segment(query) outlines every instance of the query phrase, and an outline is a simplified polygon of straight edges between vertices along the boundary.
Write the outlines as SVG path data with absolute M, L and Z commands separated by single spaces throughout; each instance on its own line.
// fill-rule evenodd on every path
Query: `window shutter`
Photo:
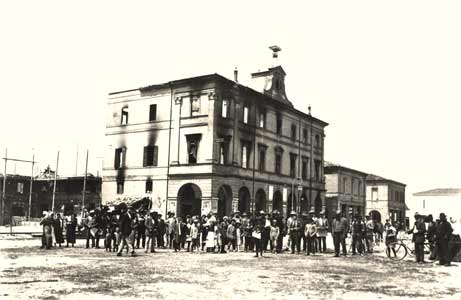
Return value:
M 120 165 L 120 149 L 115 149 L 115 154 L 114 165 L 114 169 L 119 169 Z
M 158 146 L 153 146 L 153 166 L 157 166 L 158 164 Z
M 143 161 L 143 167 L 146 167 L 147 165 L 148 148 L 148 146 L 145 146 L 144 148 Z

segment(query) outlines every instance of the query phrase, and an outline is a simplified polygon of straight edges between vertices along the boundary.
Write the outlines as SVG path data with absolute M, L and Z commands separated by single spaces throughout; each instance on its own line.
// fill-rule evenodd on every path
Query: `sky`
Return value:
M 58 174 L 66 175 L 83 174 L 85 166 L 85 151 L 89 151 L 89 171 L 96 174 L 102 170 L 107 93 L 216 72 L 232 80 L 234 67 L 239 68 L 239 82 L 250 84 L 250 73 L 272 66 L 270 45 L 281 46 L 279 62 L 287 73 L 286 88 L 288 97 L 299 110 L 306 111 L 310 103 L 314 116 L 331 124 L 326 128 L 325 159 L 348 167 L 375 174 L 407 184 L 407 195 L 432 188 L 461 187 L 460 177 L 461 79 L 461 1 L 284 1 L 113 1 L 15 1 L 0 2 L 0 129 L 0 156 L 8 149 L 8 157 L 31 160 L 34 153 L 37 163 L 35 173 L 49 165 L 54 169 L 58 150 L 60 154 Z M 9 162 L 7 173 L 30 174 L 30 164 Z

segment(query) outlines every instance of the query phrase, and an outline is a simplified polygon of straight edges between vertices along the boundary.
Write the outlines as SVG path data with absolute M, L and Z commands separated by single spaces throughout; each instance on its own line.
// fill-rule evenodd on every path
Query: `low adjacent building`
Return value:
M 324 170 L 326 181 L 326 215 L 330 220 L 338 209 L 344 214 L 348 215 L 352 214 L 365 215 L 366 199 L 366 182 L 367 174 L 363 172 L 339 165 L 327 162 L 324 166 Z
M 407 208 L 405 202 L 405 191 L 406 185 L 402 183 L 375 175 L 369 174 L 366 180 L 366 214 L 371 216 L 374 221 L 383 222 L 387 219 L 393 221 L 397 221 L 401 224 L 404 224 L 408 226 L 408 221 L 406 218 L 406 212 Z

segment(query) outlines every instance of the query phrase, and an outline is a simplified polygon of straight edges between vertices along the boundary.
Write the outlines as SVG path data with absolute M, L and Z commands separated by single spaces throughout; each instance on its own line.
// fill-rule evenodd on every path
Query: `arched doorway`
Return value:
M 371 211 L 370 211 L 369 215 L 371 219 L 375 222 L 380 223 L 381 221 L 381 216 L 380 212 L 376 211 L 377 210 L 373 210 Z
M 232 211 L 232 193 L 231 189 L 228 185 L 224 185 L 219 188 L 218 193 L 218 198 L 217 213 L 218 217 L 229 216 L 231 216 L 230 215 Z
M 248 189 L 249 188 L 243 187 L 239 189 L 238 208 L 239 212 L 243 213 L 244 212 L 249 213 L 250 211 L 250 193 Z
M 264 190 L 260 189 L 256 192 L 255 199 L 255 211 L 257 212 L 262 211 L 260 210 L 266 211 L 266 196 Z
M 298 212 L 297 211 L 297 199 L 295 194 L 291 194 L 288 196 L 287 203 L 287 210 L 288 214 L 292 211 Z
M 278 190 L 276 191 L 275 191 L 273 196 L 273 200 L 272 207 L 273 205 L 273 210 L 278 210 L 282 216 L 283 214 L 283 198 L 282 193 Z
M 315 200 L 314 205 L 315 216 L 319 216 L 320 213 L 322 209 L 322 200 L 320 194 L 321 193 L 317 194 L 317 196 Z
M 193 216 L 194 215 L 201 215 L 201 200 L 202 194 L 200 188 L 194 184 L 190 183 L 182 186 L 178 192 L 178 196 L 177 215 L 183 217 L 187 215 Z
M 307 212 L 310 210 L 309 207 L 307 195 L 306 195 L 304 191 L 300 199 L 300 213 Z

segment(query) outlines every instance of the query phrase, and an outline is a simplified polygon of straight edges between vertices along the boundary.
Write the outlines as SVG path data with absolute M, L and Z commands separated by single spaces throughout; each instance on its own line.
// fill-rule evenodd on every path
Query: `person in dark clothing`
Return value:
M 351 227 L 352 227 L 352 255 L 356 255 L 356 250 L 361 255 L 363 255 L 364 250 L 363 241 L 363 236 L 364 238 L 366 228 L 364 223 L 360 215 L 356 215 Z
M 158 226 L 157 243 L 157 247 L 160 248 L 165 248 L 165 242 L 164 238 L 166 233 L 166 226 L 165 222 L 161 216 L 161 214 L 159 214 L 158 217 Z
M 412 241 L 414 242 L 415 246 L 415 252 L 416 262 L 419 263 L 424 263 L 424 246 L 426 229 L 425 226 L 424 219 L 419 213 L 415 213 L 415 218 L 416 220 L 413 227 L 408 233 L 412 233 L 413 235 Z
M 263 226 L 264 222 L 262 217 L 258 216 L 255 220 L 255 226 L 254 224 L 252 235 L 254 244 L 256 249 L 256 253 L 255 257 L 263 256 L 262 237 Z
M 437 246 L 439 261 L 439 265 L 451 266 L 451 255 L 449 249 L 449 243 L 453 229 L 449 221 L 448 223 L 445 213 L 441 213 L 439 219 L 440 217 L 440 223 L 437 225 L 435 235 Z
M 292 216 L 292 221 L 289 228 L 289 232 L 291 241 L 291 253 L 294 254 L 295 252 L 295 247 L 298 254 L 300 253 L 300 249 L 301 235 L 302 235 L 301 230 L 302 230 L 301 226 L 301 222 L 297 219 L 297 215 L 293 210 L 290 215 Z
M 74 214 L 69 218 L 71 219 L 66 222 L 66 240 L 67 244 L 66 247 L 70 247 L 69 246 L 70 243 L 73 248 L 76 241 L 76 234 L 77 222 L 77 218 L 76 214 Z
M 430 213 L 425 220 L 427 224 L 427 232 L 426 237 L 429 244 L 430 250 L 430 255 L 429 260 L 436 260 L 435 241 L 436 224 L 433 220 L 433 217 Z
M 59 213 L 54 213 L 53 216 L 53 222 L 52 224 L 55 237 L 55 245 L 57 244 L 60 248 L 61 246 L 61 244 L 64 243 L 63 234 L 63 221 Z
M 117 254 L 117 256 L 122 256 L 122 252 L 125 247 L 126 246 L 129 250 L 131 246 L 131 256 L 135 256 L 134 244 L 131 240 L 130 242 L 130 237 L 132 234 L 132 224 L 134 217 L 135 219 L 134 212 L 130 210 L 127 211 L 126 205 L 125 205 L 121 207 L 122 211 L 122 213 L 120 216 L 119 222 L 120 234 L 120 240 L 121 240 Z
M 136 244 L 136 248 L 139 249 L 141 246 L 143 249 L 145 248 L 146 236 L 145 215 L 147 213 L 144 211 L 140 211 L 142 212 L 138 213 L 138 220 Z

